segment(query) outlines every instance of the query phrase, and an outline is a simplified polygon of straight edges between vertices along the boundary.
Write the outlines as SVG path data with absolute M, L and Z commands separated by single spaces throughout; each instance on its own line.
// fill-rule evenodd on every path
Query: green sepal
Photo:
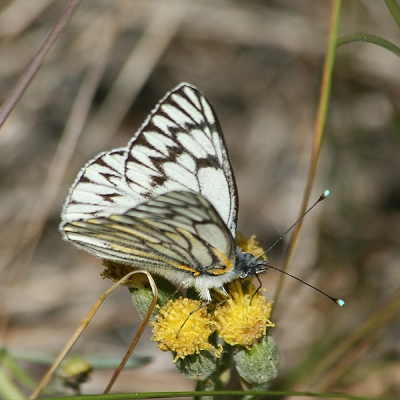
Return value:
M 192 380 L 197 382 L 206 380 L 216 371 L 217 367 L 217 363 L 216 358 L 213 352 L 207 350 L 203 350 L 198 354 L 189 355 L 182 359 L 178 359 L 175 364 L 178 370 L 186 377 Z
M 150 306 L 154 296 L 150 284 L 145 284 L 134 286 L 130 286 L 129 289 L 131 296 L 133 302 L 138 311 L 140 316 L 143 318 Z M 173 284 L 161 277 L 156 276 L 153 277 L 158 290 L 158 294 L 157 305 L 161 307 L 163 306 L 171 299 L 176 295 L 181 295 Z M 154 317 L 158 312 L 158 307 L 153 310 L 152 316 L 150 320 L 155 321 Z
M 267 390 L 270 386 L 273 379 L 277 377 L 279 369 L 279 356 L 277 346 L 272 336 L 267 334 L 253 344 L 250 349 L 238 346 L 233 358 L 235 360 L 237 372 L 242 379 L 251 385 L 253 390 Z

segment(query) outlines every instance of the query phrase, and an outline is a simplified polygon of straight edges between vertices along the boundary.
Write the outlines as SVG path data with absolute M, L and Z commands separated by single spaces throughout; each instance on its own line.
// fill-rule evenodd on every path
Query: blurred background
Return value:
M 11 354 L 39 358 L 55 356 L 100 294 L 111 285 L 99 276 L 103 269 L 100 260 L 62 241 L 58 228 L 63 201 L 80 168 L 100 151 L 125 146 L 160 98 L 183 80 L 199 87 L 214 106 L 221 123 L 237 181 L 240 202 L 239 230 L 248 235 L 256 234 L 262 247 L 268 248 L 297 218 L 306 184 L 329 21 L 329 1 L 199 1 L 100 0 L 83 2 L 0 133 L 0 249 L 0 294 L 3 344 Z M 271 389 L 337 391 L 357 395 L 400 397 L 400 320 L 398 311 L 400 282 L 400 59 L 386 50 L 367 43 L 352 43 L 338 48 L 327 126 L 312 196 L 315 201 L 326 188 L 332 194 L 306 218 L 289 272 L 334 296 L 347 300 L 343 310 L 321 295 L 294 280 L 287 278 L 273 316 L 276 327 L 270 330 L 281 352 L 280 374 Z M 0 98 L 3 102 L 68 2 L 59 0 L 9 1 L 0 1 Z M 140 322 L 126 289 L 120 288 L 105 303 L 71 353 L 87 357 L 122 358 Z M 147 330 L 133 356 L 152 358 L 150 363 L 139 368 L 124 370 L 115 387 L 116 392 L 191 390 L 195 385 L 175 371 L 171 354 L 158 351 Z M 354 32 L 370 33 L 400 44 L 400 32 L 383 1 L 348 0 L 343 4 L 339 36 Z M 100 369 L 83 388 L 84 393 L 101 393 L 113 370 Z M 267 296 L 273 300 L 280 274 L 271 270 L 262 278 Z M 280 268 L 289 236 L 268 254 L 270 263 Z M 48 367 L 25 360 L 21 365 L 39 379 Z

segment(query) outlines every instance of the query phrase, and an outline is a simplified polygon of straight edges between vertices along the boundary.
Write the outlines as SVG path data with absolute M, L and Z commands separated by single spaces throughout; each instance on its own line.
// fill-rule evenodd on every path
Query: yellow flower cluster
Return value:
M 170 300 L 165 306 L 161 308 L 155 322 L 152 323 L 153 329 L 153 335 L 152 339 L 158 342 L 158 347 L 164 351 L 172 351 L 176 353 L 175 361 L 188 355 L 197 354 L 202 350 L 211 350 L 218 358 L 219 350 L 209 343 L 209 337 L 215 330 L 226 343 L 233 345 L 239 345 L 250 348 L 254 341 L 266 334 L 267 327 L 275 326 L 269 319 L 273 303 L 267 300 L 254 286 L 249 279 L 243 280 L 238 279 L 227 285 L 229 298 L 219 303 L 213 313 L 208 313 L 207 307 L 201 307 L 201 301 L 187 299 L 182 297 L 176 300 Z
M 151 324 L 153 328 L 153 338 L 161 350 L 175 352 L 175 360 L 182 359 L 189 355 L 197 354 L 203 350 L 209 351 L 218 358 L 222 352 L 209 342 L 210 335 L 215 332 L 229 345 L 239 345 L 249 349 L 256 340 L 266 334 L 267 327 L 275 326 L 269 319 L 272 305 L 252 283 L 250 279 L 237 279 L 225 286 L 230 296 L 226 299 L 215 292 L 214 311 L 209 313 L 207 307 L 202 305 L 201 301 L 181 297 L 175 300 L 170 300 L 163 306 Z M 238 231 L 235 244 L 244 252 L 253 254 L 257 258 L 266 259 L 263 249 L 259 246 L 254 235 L 248 239 Z M 102 277 L 117 281 L 132 271 L 132 267 L 110 261 L 105 260 L 104 264 L 107 269 L 103 272 Z M 145 288 L 149 286 L 148 278 L 140 273 L 131 277 L 124 284 L 136 288 Z M 147 312 L 148 303 L 144 303 L 144 307 Z M 168 298 L 173 294 L 169 293 Z

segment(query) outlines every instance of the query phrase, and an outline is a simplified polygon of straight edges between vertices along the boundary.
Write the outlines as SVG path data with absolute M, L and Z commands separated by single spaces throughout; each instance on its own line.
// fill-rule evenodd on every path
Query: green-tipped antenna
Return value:
M 330 194 L 330 190 L 325 190 L 316 202 L 309 208 L 306 211 L 290 228 L 286 230 L 264 254 L 268 253 L 272 248 L 276 246 L 277 243 L 281 241 L 284 237 L 286 235 L 320 202 L 327 198 Z M 299 281 L 313 289 L 319 292 L 330 299 L 338 305 L 342 307 L 345 305 L 345 301 L 341 299 L 334 298 L 321 290 L 295 276 L 288 273 L 276 267 L 267 264 L 263 264 L 264 267 L 273 269 L 278 271 L 286 275 Z M 264 271 L 260 271 L 261 274 Z
M 290 277 L 295 279 L 322 294 L 334 302 L 338 305 L 342 307 L 345 305 L 345 301 L 342 299 L 335 298 L 329 295 L 316 287 L 289 273 L 278 268 L 265 263 L 264 265 L 263 263 L 263 267 L 273 269 L 282 273 Z M 263 271 L 258 272 L 262 274 Z

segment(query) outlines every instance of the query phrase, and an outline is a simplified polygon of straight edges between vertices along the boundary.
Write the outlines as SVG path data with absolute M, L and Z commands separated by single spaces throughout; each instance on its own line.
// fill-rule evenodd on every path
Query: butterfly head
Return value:
M 243 252 L 238 246 L 236 256 L 236 263 L 235 267 L 238 272 L 238 276 L 241 278 L 250 278 L 255 276 L 266 271 L 268 267 L 265 265 L 265 261 L 261 257 L 257 258 L 251 253 Z

